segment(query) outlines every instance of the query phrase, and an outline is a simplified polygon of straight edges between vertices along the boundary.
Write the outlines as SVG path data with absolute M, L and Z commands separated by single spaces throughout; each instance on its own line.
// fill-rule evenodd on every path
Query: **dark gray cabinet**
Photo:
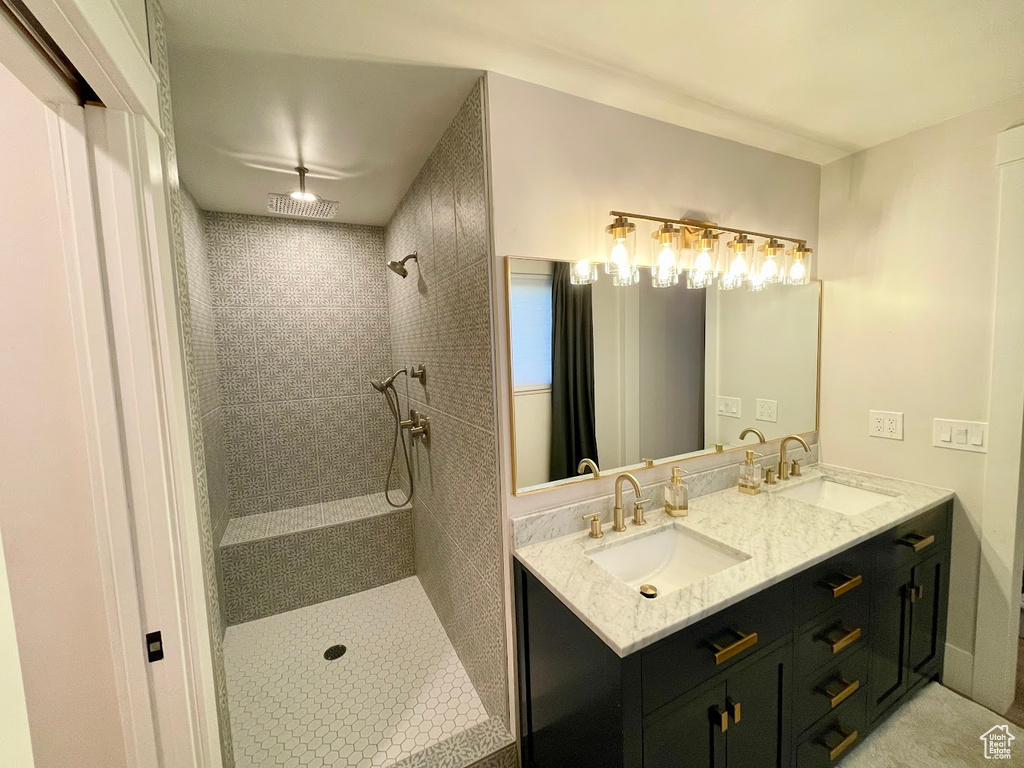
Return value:
M 523 765 L 527 768 L 808 768 L 836 764 L 910 692 L 941 675 L 948 596 L 951 503 L 946 503 L 625 658 L 621 659 L 520 563 L 515 562 L 520 707 Z

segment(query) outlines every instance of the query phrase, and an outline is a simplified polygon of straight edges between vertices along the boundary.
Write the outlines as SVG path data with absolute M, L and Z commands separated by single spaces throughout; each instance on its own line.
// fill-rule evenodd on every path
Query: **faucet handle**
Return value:
M 769 485 L 777 484 L 776 475 L 776 471 L 774 467 L 770 467 L 766 469 L 765 476 L 765 483 Z
M 650 498 L 642 498 L 634 501 L 634 507 L 633 524 L 638 526 L 646 524 L 644 513 L 644 505 L 650 502 Z
M 602 538 L 604 535 L 601 525 L 601 517 L 599 513 L 583 517 L 590 521 L 590 529 L 589 536 L 592 538 Z
M 798 477 L 802 476 L 801 470 L 801 466 L 798 459 L 793 459 L 790 471 L 790 475 L 794 477 Z

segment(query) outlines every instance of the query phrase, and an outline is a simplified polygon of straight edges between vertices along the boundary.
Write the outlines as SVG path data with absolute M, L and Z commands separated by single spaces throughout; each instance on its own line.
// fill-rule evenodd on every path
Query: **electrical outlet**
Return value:
M 717 415 L 724 416 L 735 418 L 741 418 L 741 398 L 718 396 L 716 403 Z
M 770 422 L 774 423 L 778 421 L 778 401 L 767 399 L 756 399 L 756 412 L 755 419 L 759 421 Z
M 901 412 L 869 411 L 869 436 L 902 441 L 904 437 L 904 427 L 903 422 L 904 414 Z

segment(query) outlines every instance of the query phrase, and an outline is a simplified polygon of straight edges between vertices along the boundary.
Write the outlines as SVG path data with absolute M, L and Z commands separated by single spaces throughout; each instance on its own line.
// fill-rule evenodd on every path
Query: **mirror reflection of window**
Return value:
M 511 282 L 511 308 L 513 364 L 513 379 L 515 392 L 550 389 L 552 372 L 551 346 L 552 342 L 552 276 L 548 274 L 513 274 Z

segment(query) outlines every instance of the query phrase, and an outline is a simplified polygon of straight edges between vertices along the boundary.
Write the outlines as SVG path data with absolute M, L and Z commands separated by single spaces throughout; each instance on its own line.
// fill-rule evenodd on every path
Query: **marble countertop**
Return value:
M 951 491 L 827 465 L 818 465 L 805 469 L 802 477 L 780 483 L 755 496 L 740 494 L 735 487 L 691 500 L 688 517 L 672 519 L 661 510 L 649 511 L 646 526 L 615 534 L 606 524 L 604 537 L 598 540 L 588 537 L 585 520 L 580 520 L 580 532 L 526 545 L 516 550 L 517 559 L 558 597 L 621 657 L 627 656 L 669 635 L 952 498 Z M 589 558 L 586 552 L 614 545 L 676 523 L 752 557 L 695 583 L 649 601 Z M 845 515 L 779 495 L 779 492 L 820 477 L 882 493 L 893 498 L 858 515 Z

